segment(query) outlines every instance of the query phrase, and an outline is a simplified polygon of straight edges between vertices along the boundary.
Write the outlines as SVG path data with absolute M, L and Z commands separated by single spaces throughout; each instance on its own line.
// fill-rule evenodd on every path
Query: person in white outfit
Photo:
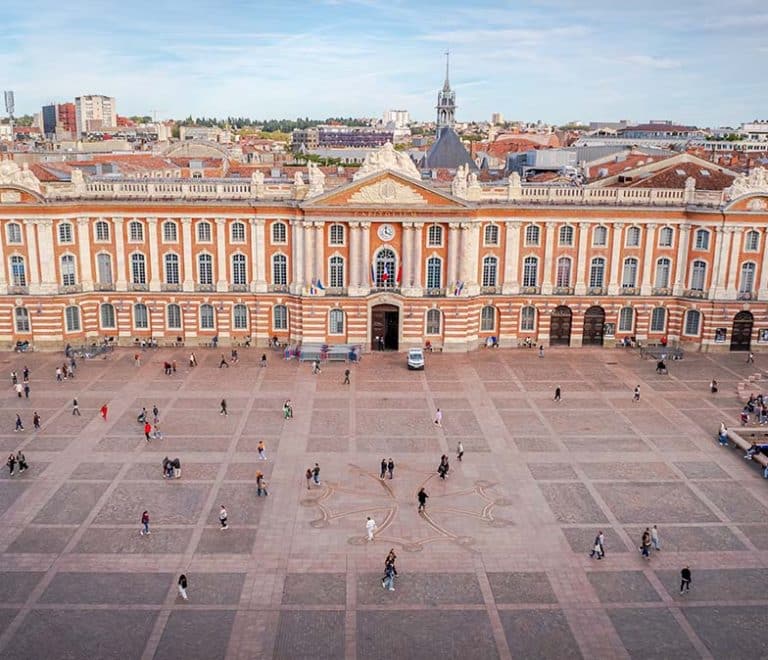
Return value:
M 369 516 L 366 523 L 367 537 L 368 541 L 374 541 L 374 534 L 376 530 L 376 521 Z

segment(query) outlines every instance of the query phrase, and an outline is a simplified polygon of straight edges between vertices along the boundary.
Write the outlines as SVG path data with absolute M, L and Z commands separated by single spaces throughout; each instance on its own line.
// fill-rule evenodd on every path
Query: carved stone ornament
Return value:
M 395 181 L 385 179 L 370 185 L 363 187 L 352 195 L 349 199 L 349 203 L 356 204 L 413 204 L 426 205 L 428 200 L 411 188 Z
M 7 160 L 0 162 L 0 185 L 8 184 L 21 186 L 41 194 L 40 182 L 29 169 L 27 163 L 23 164 L 21 169 L 15 162 Z
M 768 194 L 768 170 L 762 167 L 755 167 L 747 174 L 740 174 L 736 176 L 731 186 L 725 191 L 728 200 L 733 200 L 747 194 L 760 193 L 764 193 Z
M 325 175 L 315 163 L 309 161 L 308 166 L 308 172 L 309 186 L 308 197 L 318 196 L 324 192 Z
M 391 143 L 387 142 L 382 146 L 368 153 L 363 163 L 353 177 L 355 181 L 376 173 L 389 170 L 406 177 L 417 180 L 421 179 L 420 173 L 416 166 L 408 155 L 400 152 L 396 151 Z
M 768 201 L 763 198 L 757 198 L 750 200 L 747 204 L 747 209 L 751 211 L 764 211 L 768 210 Z

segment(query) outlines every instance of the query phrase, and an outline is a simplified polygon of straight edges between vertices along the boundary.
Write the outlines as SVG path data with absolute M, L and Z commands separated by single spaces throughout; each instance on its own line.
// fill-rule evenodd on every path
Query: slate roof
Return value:
M 462 143 L 459 137 L 453 129 L 448 126 L 442 129 L 437 140 L 427 153 L 423 160 L 422 167 L 429 169 L 456 169 L 463 165 L 468 165 L 471 171 L 477 171 L 477 167 L 471 158 L 469 153 Z

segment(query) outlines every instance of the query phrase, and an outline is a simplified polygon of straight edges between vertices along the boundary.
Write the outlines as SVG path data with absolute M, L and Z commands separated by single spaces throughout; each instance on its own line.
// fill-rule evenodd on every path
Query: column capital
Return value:
M 365 231 L 369 231 L 372 223 L 369 221 L 362 221 L 358 224 L 360 224 L 361 229 Z
M 650 229 L 654 229 L 658 227 L 658 223 L 654 222 L 649 222 L 651 223 L 647 223 L 645 226 Z
M 185 218 L 181 218 L 181 221 L 182 225 L 187 226 L 191 226 L 192 222 L 192 218 L 188 217 L 183 217 Z
M 250 218 L 248 223 L 252 226 L 265 226 L 266 221 L 262 218 Z
M 34 224 L 40 225 L 39 226 L 47 229 L 51 228 L 53 224 L 53 220 L 49 219 L 38 219 L 40 220 L 36 220 Z
M 453 221 L 455 222 L 450 222 L 448 223 L 449 229 L 455 231 L 460 229 L 462 225 L 463 224 L 459 221 Z
M 88 226 L 90 219 L 86 217 L 78 217 L 77 220 L 77 225 L 81 227 Z
M 550 229 L 554 229 L 557 225 L 559 223 L 552 221 L 547 221 L 545 224 L 545 225 L 548 230 Z
M 148 224 L 154 226 L 156 226 L 158 221 L 158 218 L 154 217 L 148 217 L 147 220 Z
M 522 225 L 522 221 L 517 219 L 513 219 L 515 220 L 507 220 L 503 222 L 510 228 L 518 228 Z
M 617 229 L 621 229 L 626 226 L 626 223 L 620 222 L 615 222 L 617 223 L 613 223 L 613 227 Z
M 584 231 L 588 229 L 590 227 L 590 223 L 584 222 L 579 222 L 578 225 L 580 229 L 580 230 Z
M 359 228 L 361 223 L 358 221 L 351 221 L 347 222 L 347 224 L 350 229 L 355 229 Z
M 226 223 L 226 219 L 224 218 L 222 218 L 218 217 L 220 218 L 215 218 L 215 224 L 218 226 L 222 226 Z

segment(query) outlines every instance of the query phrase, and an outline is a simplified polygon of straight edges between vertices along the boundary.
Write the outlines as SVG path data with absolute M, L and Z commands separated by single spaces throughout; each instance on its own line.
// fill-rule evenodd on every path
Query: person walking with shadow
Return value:
M 429 496 L 423 487 L 418 491 L 417 498 L 419 503 L 418 508 L 418 512 L 420 513 L 424 511 L 426 506 L 426 502 Z

